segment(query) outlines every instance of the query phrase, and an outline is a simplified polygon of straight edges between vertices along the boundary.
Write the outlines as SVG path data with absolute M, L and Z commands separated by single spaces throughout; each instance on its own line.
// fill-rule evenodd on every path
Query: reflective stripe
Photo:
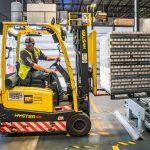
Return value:
M 2 126 L 0 126 L 0 131 L 4 133 L 9 133 L 14 132 L 21 133 L 28 132 L 26 133 L 33 132 L 44 132 L 59 131 L 66 131 L 66 121 L 61 121 L 51 122 L 47 122 L 43 121 L 45 122 L 9 122 L 11 123 L 6 122 L 2 122 Z
M 31 67 L 25 65 L 23 59 L 22 61 L 21 57 L 19 61 L 20 65 L 18 74 L 21 79 L 24 80 L 27 76 L 28 72 L 30 71 Z M 35 47 L 34 50 L 35 56 L 38 61 L 40 54 L 40 49 Z M 31 60 L 34 61 L 32 55 L 33 54 L 29 51 L 25 49 L 22 51 L 26 51 L 31 57 Z

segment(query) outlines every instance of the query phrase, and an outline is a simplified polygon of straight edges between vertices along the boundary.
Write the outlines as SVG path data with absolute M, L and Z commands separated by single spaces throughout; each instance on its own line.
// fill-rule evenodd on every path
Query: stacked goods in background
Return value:
M 80 13 L 72 12 L 70 13 L 69 14 L 69 18 L 68 16 L 69 20 L 69 26 L 85 26 L 89 25 L 90 27 L 91 23 L 91 14 L 89 13 Z
M 50 23 L 53 17 L 54 18 L 56 19 L 56 4 L 46 4 L 42 3 L 38 4 L 39 3 L 35 4 L 32 4 L 34 3 L 30 4 L 28 2 L 27 7 L 27 22 L 30 23 Z
M 101 36 L 100 43 L 100 81 L 101 87 L 108 91 L 111 95 L 124 94 L 138 93 L 145 92 L 150 92 L 150 34 L 146 33 L 130 33 L 114 32 L 110 34 L 102 37 Z
M 76 26 L 77 24 L 78 14 L 70 14 L 70 20 L 71 18 L 70 25 L 72 26 Z
M 133 26 L 134 24 L 134 19 L 129 19 L 121 18 L 117 18 L 113 20 L 113 25 L 118 26 Z
M 107 21 L 107 13 L 99 11 L 98 10 L 95 16 L 95 17 L 98 21 L 105 22 Z

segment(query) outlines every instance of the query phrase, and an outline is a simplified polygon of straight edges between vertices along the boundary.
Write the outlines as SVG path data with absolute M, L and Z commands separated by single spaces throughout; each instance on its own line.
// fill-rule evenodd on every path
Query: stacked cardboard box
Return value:
M 78 15 L 76 14 L 71 14 L 70 17 L 72 19 L 77 19 L 78 17 Z
M 115 20 L 114 18 L 113 24 L 116 26 L 133 26 L 134 24 L 134 19 L 130 19 L 120 18 L 116 18 Z
M 76 26 L 77 25 L 77 21 L 75 20 L 71 20 L 70 25 L 72 26 Z
M 52 18 L 55 18 L 56 20 L 56 12 L 57 12 L 56 8 L 56 4 L 42 4 L 44 3 L 38 4 L 39 3 L 35 4 L 34 3 L 30 4 L 28 2 L 27 7 L 27 22 L 30 23 L 47 23 L 51 22 Z
M 77 25 L 77 21 L 78 15 L 76 14 L 70 14 L 70 20 L 71 18 L 70 25 L 72 26 L 76 26 Z
M 107 19 L 107 13 L 98 11 L 95 16 L 96 19 L 100 21 L 105 22 Z
M 128 33 L 114 32 L 101 38 L 100 45 L 100 83 L 102 88 L 103 88 L 113 95 L 118 94 L 126 94 L 133 93 L 146 92 L 150 92 L 150 34 L 146 33 Z

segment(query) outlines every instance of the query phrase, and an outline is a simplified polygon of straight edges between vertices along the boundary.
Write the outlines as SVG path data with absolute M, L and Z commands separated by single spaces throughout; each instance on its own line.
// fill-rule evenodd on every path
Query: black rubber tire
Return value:
M 91 122 L 87 114 L 83 113 L 78 113 L 74 115 L 69 118 L 66 125 L 67 130 L 71 136 L 79 137 L 84 136 L 88 134 L 91 128 Z

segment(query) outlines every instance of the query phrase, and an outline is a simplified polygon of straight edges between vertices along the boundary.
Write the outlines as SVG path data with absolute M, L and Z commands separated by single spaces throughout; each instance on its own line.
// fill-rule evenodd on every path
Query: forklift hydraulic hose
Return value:
M 18 80 L 18 76 L 17 73 L 14 73 L 14 74 L 10 76 L 5 80 L 6 88 L 8 89 L 12 89 L 16 84 Z

